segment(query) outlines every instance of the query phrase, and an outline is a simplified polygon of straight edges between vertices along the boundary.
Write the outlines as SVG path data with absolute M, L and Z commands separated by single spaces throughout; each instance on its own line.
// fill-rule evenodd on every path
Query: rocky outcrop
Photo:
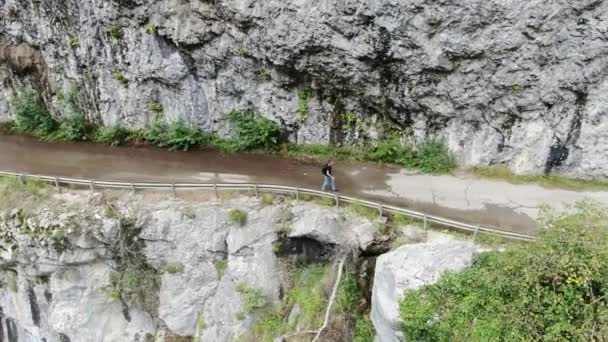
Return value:
M 290 260 L 303 261 L 300 250 L 277 250 L 281 240 L 288 246 L 302 244 L 301 238 L 327 252 L 325 263 L 339 251 L 363 251 L 374 237 L 375 227 L 369 222 L 342 210 L 277 199 L 277 205 L 266 206 L 249 197 L 238 197 L 220 202 L 167 200 L 154 194 L 130 194 L 106 195 L 66 191 L 35 204 L 20 203 L 26 209 L 14 209 L 0 214 L 0 340 L 17 341 L 128 341 L 141 342 L 202 341 L 231 341 L 246 336 L 259 317 L 259 312 L 246 308 L 250 300 L 269 309 L 279 307 L 285 292 L 289 290 L 289 270 L 294 268 Z M 243 210 L 247 217 L 243 226 L 230 219 L 233 209 Z
M 441 234 L 433 233 L 428 242 L 403 245 L 393 251 L 382 255 L 377 258 L 372 293 L 372 301 L 371 318 L 376 330 L 378 342 L 391 342 L 404 341 L 399 315 L 399 303 L 406 290 L 414 290 L 437 281 L 443 272 L 459 270 L 470 264 L 476 249 L 472 241 L 460 241 Z
M 505 164 L 518 172 L 552 172 L 585 177 L 608 176 L 608 122 L 606 92 L 608 88 L 608 2 L 597 0 L 554 1 L 550 0 L 480 1 L 450 0 L 446 1 L 340 0 L 331 2 L 230 0 L 210 1 L 183 1 L 169 0 L 104 2 L 44 0 L 32 2 L 11 0 L 0 2 L 0 75 L 5 81 L 0 87 L 0 119 L 9 116 L 8 100 L 18 82 L 32 82 L 55 112 L 61 112 L 63 95 L 77 88 L 77 98 L 90 120 L 105 124 L 144 125 L 154 114 L 146 104 L 160 102 L 167 120 L 181 119 L 212 133 L 228 134 L 227 112 L 251 109 L 281 124 L 288 139 L 301 143 L 357 143 L 377 138 L 397 127 L 417 138 L 442 137 L 465 165 Z

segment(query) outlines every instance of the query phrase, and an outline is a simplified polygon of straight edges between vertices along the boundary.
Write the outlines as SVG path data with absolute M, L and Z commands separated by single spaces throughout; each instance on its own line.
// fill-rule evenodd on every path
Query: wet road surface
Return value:
M 267 155 L 227 153 L 212 151 L 171 152 L 151 147 L 113 147 L 87 143 L 51 143 L 38 141 L 30 137 L 0 135 L 0 170 L 44 175 L 115 181 L 142 181 L 175 182 L 183 181 L 216 182 L 252 182 L 302 187 L 316 189 L 322 184 L 321 163 L 307 162 Z M 491 226 L 506 230 L 529 233 L 535 229 L 534 219 L 511 208 L 488 204 L 481 208 L 468 209 L 460 207 L 451 207 L 431 202 L 417 201 L 415 194 L 408 194 L 407 188 L 397 193 L 392 189 L 388 182 L 392 175 L 399 174 L 400 168 L 392 165 L 339 161 L 335 167 L 338 189 L 345 194 L 367 199 L 378 200 L 470 223 Z M 407 174 L 401 178 L 407 179 Z

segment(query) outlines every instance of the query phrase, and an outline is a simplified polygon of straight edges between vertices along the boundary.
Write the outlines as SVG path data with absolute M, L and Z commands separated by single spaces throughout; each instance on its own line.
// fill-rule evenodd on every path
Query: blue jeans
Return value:
M 324 181 L 321 190 L 324 191 L 328 185 L 331 185 L 333 191 L 336 191 L 336 188 L 334 179 L 330 177 L 325 175 L 324 177 Z

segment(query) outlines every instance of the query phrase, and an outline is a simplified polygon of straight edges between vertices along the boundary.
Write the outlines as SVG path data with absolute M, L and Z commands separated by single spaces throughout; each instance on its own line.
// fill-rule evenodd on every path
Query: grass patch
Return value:
M 424 173 L 437 174 L 442 174 L 451 172 L 456 166 L 456 162 L 455 158 L 443 142 L 434 140 L 426 140 L 415 146 L 401 142 L 396 139 L 384 139 L 366 146 L 357 147 L 349 146 L 309 145 L 288 145 L 288 155 L 292 157 L 302 159 L 325 160 L 333 159 L 340 160 L 375 161 L 399 164 L 407 168 L 419 170 Z
M 0 209 L 12 209 L 18 207 L 16 206 L 22 207 L 27 203 L 35 203 L 48 198 L 52 191 L 52 186 L 46 183 L 36 179 L 26 179 L 23 184 L 17 177 L 0 177 Z
M 299 321 L 307 328 L 316 328 L 322 323 L 323 317 L 322 313 L 325 308 L 326 302 L 321 280 L 328 274 L 330 268 L 322 266 L 309 266 L 311 267 L 301 268 L 295 271 L 292 278 L 292 286 L 288 293 L 288 297 L 294 304 L 298 304 L 302 310 Z
M 242 227 L 246 224 L 247 220 L 247 213 L 244 211 L 240 209 L 232 209 L 229 213 L 229 221 Z
M 263 294 L 261 290 L 256 288 L 250 287 L 245 284 L 241 284 L 236 288 L 240 295 L 241 303 L 243 310 L 244 314 L 251 314 L 257 312 L 265 307 L 268 303 L 267 299 Z
M 503 180 L 513 184 L 537 184 L 544 187 L 551 188 L 557 188 L 576 191 L 599 190 L 608 190 L 608 180 L 585 180 L 552 175 L 520 175 L 514 174 L 511 170 L 506 167 L 499 166 L 497 167 L 476 167 L 471 170 L 474 175 L 484 178 Z
M 269 206 L 273 204 L 274 200 L 274 196 L 270 194 L 263 194 L 261 198 L 261 201 L 262 205 L 267 206 Z
M 356 280 L 355 274 L 351 272 L 346 272 L 343 277 L 342 281 L 341 281 L 337 299 L 338 308 L 344 312 L 351 312 L 355 309 L 360 297 L 359 291 Z
M 221 277 L 222 277 L 224 273 L 228 266 L 228 260 L 226 259 L 221 259 L 223 260 L 218 260 L 214 262 L 214 266 L 220 278 Z
M 392 214 L 390 217 L 391 222 L 395 224 L 395 225 L 402 226 L 417 223 L 420 221 L 402 214 L 396 213 L 398 214 Z
M 335 200 L 331 198 L 324 197 L 314 198 L 314 203 L 316 203 L 318 205 L 326 207 L 331 207 L 335 206 Z
M 378 210 L 366 207 L 358 203 L 354 203 L 349 206 L 349 210 L 372 221 L 376 219 L 380 216 Z

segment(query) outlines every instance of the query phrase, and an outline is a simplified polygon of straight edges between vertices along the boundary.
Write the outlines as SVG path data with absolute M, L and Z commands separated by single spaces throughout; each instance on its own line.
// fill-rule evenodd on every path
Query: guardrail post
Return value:
M 54 178 L 56 192 L 60 192 L 59 181 L 57 177 Z
M 423 220 L 423 230 L 426 230 L 427 228 L 427 217 L 428 216 L 424 215 Z
M 475 243 L 477 239 L 478 234 L 480 229 L 480 227 L 478 224 L 475 228 L 474 234 L 473 237 L 473 242 Z
M 25 182 L 24 178 L 22 174 L 19 174 L 17 177 L 21 184 L 25 184 Z
M 93 192 L 94 192 L 94 182 L 92 179 L 90 182 L 90 191 Z
M 173 183 L 171 183 L 171 187 L 173 195 L 173 198 L 176 198 L 176 193 L 175 184 Z
M 213 187 L 216 199 L 219 198 L 217 187 L 217 183 L 216 185 L 214 182 Z
M 335 197 L 336 207 L 339 207 L 339 195 L 335 193 L 334 195 Z
M 298 189 L 296 186 L 295 191 L 296 202 L 299 202 L 299 187 Z
M 378 204 L 378 209 L 380 217 L 384 216 L 383 215 L 383 207 L 381 203 Z
M 130 184 L 130 185 L 132 193 L 134 194 L 135 192 L 135 188 L 133 183 Z
M 258 186 L 256 183 L 254 186 L 255 190 L 255 195 L 257 199 L 259 196 Z

